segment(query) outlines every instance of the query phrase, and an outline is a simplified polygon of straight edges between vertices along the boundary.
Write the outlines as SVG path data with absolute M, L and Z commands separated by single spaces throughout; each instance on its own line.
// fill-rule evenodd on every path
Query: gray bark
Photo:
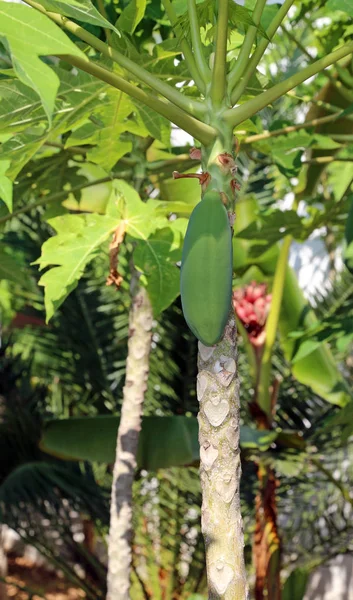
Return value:
M 110 528 L 108 548 L 108 587 L 107 600 L 128 600 L 130 587 L 132 526 L 132 488 L 136 463 L 136 459 L 143 407 L 144 395 L 146 390 L 149 370 L 149 357 L 151 345 L 152 313 L 151 305 L 145 288 L 139 287 L 133 298 L 129 320 L 129 331 L 128 354 L 126 365 L 126 375 L 121 416 L 117 439 L 116 460 L 114 465 L 111 504 Z

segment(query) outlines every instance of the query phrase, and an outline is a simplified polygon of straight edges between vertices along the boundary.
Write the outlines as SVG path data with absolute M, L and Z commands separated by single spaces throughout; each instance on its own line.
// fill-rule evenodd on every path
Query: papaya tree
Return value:
M 200 181 L 200 191 L 186 233 L 182 258 L 179 254 L 184 225 L 161 216 L 157 202 L 142 202 L 136 191 L 116 175 L 104 213 L 56 216 L 48 221 L 57 234 L 46 243 L 39 261 L 41 268 L 55 265 L 43 275 L 48 319 L 74 288 L 85 267 L 106 240 L 115 232 L 112 251 L 117 249 L 124 232 L 134 247 L 134 266 L 142 275 L 131 313 L 131 326 L 135 331 L 136 309 L 141 308 L 143 347 L 135 348 L 132 334 L 128 368 L 141 370 L 134 418 L 127 413 L 118 437 L 117 485 L 113 489 L 108 587 L 108 599 L 129 597 L 129 557 L 126 545 L 122 548 L 125 557 L 116 552 L 115 541 L 125 530 L 119 529 L 119 517 L 129 520 L 129 510 L 123 514 L 121 501 L 114 505 L 116 490 L 129 473 L 131 483 L 147 366 L 151 321 L 150 301 L 157 315 L 178 293 L 178 272 L 176 264 L 181 259 L 181 293 L 185 318 L 199 341 L 197 389 L 199 404 L 200 475 L 203 494 L 202 527 L 205 540 L 209 598 L 247 598 L 247 586 L 243 554 L 243 537 L 239 490 L 241 471 L 239 445 L 239 383 L 237 373 L 236 323 L 231 304 L 232 272 L 232 230 L 236 226 L 237 160 L 238 143 L 233 131 L 302 83 L 353 53 L 353 42 L 345 43 L 266 89 L 262 89 L 258 66 L 295 0 L 286 0 L 274 11 L 262 0 L 257 0 L 252 11 L 228 0 L 179 3 L 163 0 L 159 35 L 168 19 L 168 36 L 152 58 L 147 45 L 134 43 L 134 36 L 147 8 L 143 2 L 131 2 L 112 17 L 102 4 L 99 12 L 90 1 L 26 0 L 26 5 L 0 2 L 0 32 L 6 57 L 12 62 L 9 75 L 15 83 L 6 90 L 9 101 L 17 94 L 17 109 L 4 116 L 3 142 L 0 154 L 2 199 L 11 212 L 13 183 L 27 162 L 53 145 L 80 155 L 81 144 L 94 145 L 87 157 L 111 170 L 119 160 L 129 166 L 134 152 L 129 134 L 161 133 L 169 121 L 193 137 L 197 146 L 190 151 L 191 158 L 200 161 L 202 172 L 191 175 Z M 279 250 L 259 384 L 261 409 L 266 416 L 271 414 L 270 373 L 271 357 L 287 271 L 287 258 L 292 239 L 288 234 Z M 156 295 L 154 282 L 162 261 L 172 281 Z M 178 59 L 179 87 L 168 74 L 170 64 L 158 65 L 171 57 Z M 346 390 L 333 391 L 337 404 L 347 402 Z M 102 103 L 101 112 L 90 119 L 93 104 L 98 97 Z M 118 471 L 126 450 L 130 462 L 124 474 Z M 232 29 L 243 35 L 241 45 L 232 45 Z M 92 25 L 102 31 L 106 41 L 92 33 Z M 127 377 L 126 398 L 129 403 L 130 381 Z M 36 201 L 45 207 L 49 197 Z M 164 81 L 164 65 L 171 83 Z M 175 179 L 184 177 L 176 170 Z M 328 365 L 327 353 L 322 360 Z

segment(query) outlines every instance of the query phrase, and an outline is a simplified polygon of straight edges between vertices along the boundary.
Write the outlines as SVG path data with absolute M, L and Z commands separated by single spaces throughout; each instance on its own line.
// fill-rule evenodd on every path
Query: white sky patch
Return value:
M 278 71 L 278 66 L 274 63 L 273 63 L 269 65 L 269 69 L 272 76 L 275 77 L 277 75 Z
M 325 27 L 326 26 L 331 25 L 332 21 L 333 20 L 329 17 L 321 17 L 312 22 L 312 26 L 314 30 L 317 29 L 321 29 Z
M 194 144 L 194 138 L 189 134 L 179 128 L 175 127 L 172 127 L 171 136 L 171 145 L 174 146 L 181 146 L 189 144 L 193 146 Z

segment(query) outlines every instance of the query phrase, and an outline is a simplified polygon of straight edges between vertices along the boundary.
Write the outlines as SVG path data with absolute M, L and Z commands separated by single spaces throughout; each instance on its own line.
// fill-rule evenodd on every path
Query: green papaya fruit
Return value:
M 197 205 L 191 214 L 184 242 L 181 266 L 181 299 L 184 316 L 189 327 L 196 337 L 204 344 L 210 346 L 218 342 L 223 333 L 230 310 L 232 290 L 232 235 L 227 212 L 221 200 L 219 192 L 208 191 Z

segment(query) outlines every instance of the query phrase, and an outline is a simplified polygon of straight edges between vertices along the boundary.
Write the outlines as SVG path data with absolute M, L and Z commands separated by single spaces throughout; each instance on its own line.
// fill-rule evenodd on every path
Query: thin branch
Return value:
M 76 56 L 66 55 L 61 57 L 74 66 L 115 87 L 149 107 L 197 139 L 203 144 L 210 144 L 216 136 L 216 130 L 210 126 L 185 113 L 169 101 L 151 94 L 135 86 L 122 77 L 113 72 L 94 63 L 80 58 Z
M 211 98 L 213 106 L 216 108 L 220 107 L 225 97 L 226 85 L 226 71 L 227 65 L 226 61 L 227 49 L 228 23 L 228 11 L 229 7 L 228 0 L 218 0 L 218 9 L 215 39 L 215 55 L 214 64 L 212 72 L 211 93 Z
M 234 127 L 255 114 L 309 78 L 317 74 L 317 73 L 353 52 L 353 42 L 349 42 L 337 50 L 318 60 L 295 74 L 254 98 L 235 108 L 229 110 L 224 113 L 224 118 Z
M 282 31 L 286 34 L 290 41 L 294 43 L 309 60 L 312 62 L 313 58 L 307 49 L 301 42 L 301 41 L 297 39 L 291 31 L 287 29 L 283 23 L 282 22 L 281 27 Z
M 352 162 L 353 164 L 353 157 L 346 157 L 326 156 L 323 156 L 314 158 L 302 161 L 302 164 L 328 164 L 334 162 Z
M 104 183 L 110 182 L 117 178 L 121 178 L 123 174 L 119 172 L 119 176 L 108 176 L 73 187 L 67 190 L 63 190 L 47 196 L 31 204 L 26 205 L 19 209 L 0 218 L 0 223 L 6 222 L 21 214 L 27 213 L 34 209 L 62 199 L 63 200 L 70 194 L 77 192 L 89 187 Z
M 307 97 L 307 96 L 299 100 L 302 100 L 313 104 L 320 108 L 324 109 L 328 112 L 337 114 L 342 112 L 342 107 L 337 106 L 319 99 Z M 346 120 L 347 119 L 353 119 L 353 115 L 345 115 Z
M 147 162 L 146 167 L 146 171 L 159 171 L 176 165 L 186 169 L 190 168 L 199 162 L 190 158 L 189 154 L 180 154 L 171 159 L 166 159 Z M 46 141 L 43 146 L 53 147 L 72 154 L 79 154 L 86 156 L 91 148 L 71 146 L 67 147 L 62 143 Z M 136 166 L 138 160 L 135 158 L 124 156 L 119 159 L 119 164 L 131 167 Z
M 303 129 L 314 127 L 336 120 L 340 116 L 336 114 L 334 114 L 321 117 L 317 118 L 295 125 L 291 126 L 287 126 L 283 128 L 271 131 L 266 131 L 260 134 L 249 136 L 241 143 L 246 144 L 251 144 L 260 141 L 286 134 Z
M 170 22 L 172 26 L 175 30 L 176 34 L 180 39 L 180 43 L 181 49 L 186 61 L 188 68 L 193 79 L 200 92 L 204 94 L 206 89 L 205 83 L 204 83 L 195 61 L 192 51 L 180 28 L 177 24 L 177 16 L 170 0 L 162 0 L 162 3 L 167 14 Z
M 264 38 L 260 41 L 247 66 L 245 74 L 243 78 L 234 89 L 232 95 L 231 100 L 232 104 L 235 104 L 243 94 L 249 81 L 255 72 L 256 68 L 280 25 L 294 2 L 294 0 L 285 0 L 273 19 L 269 27 L 266 32 L 268 39 Z
M 48 141 L 44 143 L 44 147 L 45 146 L 56 148 L 69 153 L 78 154 L 85 156 L 87 154 L 88 150 L 84 148 L 75 146 L 65 147 L 65 145 L 57 142 L 52 142 Z
M 331 472 L 323 466 L 319 459 L 312 457 L 311 456 L 310 460 L 326 477 L 331 483 L 339 489 L 343 496 L 344 500 L 353 506 L 353 498 L 351 498 L 349 491 L 341 481 L 335 479 Z
M 197 66 L 203 81 L 206 84 L 208 84 L 210 80 L 210 70 L 205 58 L 203 46 L 201 41 L 200 32 L 200 28 L 197 13 L 195 0 L 188 0 L 187 4 L 188 6 L 188 14 L 190 22 L 191 38 L 192 42 L 192 46 Z
M 97 0 L 97 3 L 99 11 L 105 20 L 109 21 L 109 20 L 105 7 L 104 0 Z M 107 41 L 110 46 L 112 45 L 112 31 L 108 28 L 105 27 L 104 30 L 106 38 Z
M 250 26 L 247 31 L 238 57 L 228 76 L 228 92 L 230 95 L 234 87 L 242 77 L 248 65 L 250 53 L 255 40 L 263 11 L 266 4 L 266 0 L 257 0 L 252 17 L 255 26 Z
M 330 136 L 334 141 L 343 142 L 353 142 L 353 134 L 337 134 L 334 133 L 330 134 Z
M 195 100 L 184 95 L 168 84 L 160 80 L 138 64 L 122 54 L 102 41 L 82 27 L 59 14 L 46 11 L 43 7 L 33 0 L 25 0 L 29 5 L 46 15 L 52 20 L 100 52 L 106 57 L 112 60 L 128 71 L 140 81 L 152 88 L 156 92 L 163 96 L 182 110 L 191 115 L 202 115 L 206 109 L 205 105 L 201 102 Z
M 323 74 L 334 87 L 340 95 L 342 95 L 347 101 L 352 102 L 352 95 L 350 91 L 346 87 L 342 86 L 335 76 L 329 71 L 324 70 Z M 313 58 L 303 44 L 282 24 L 281 27 L 283 31 L 288 37 L 303 53 L 309 60 L 310 63 L 312 64 L 314 60 Z

